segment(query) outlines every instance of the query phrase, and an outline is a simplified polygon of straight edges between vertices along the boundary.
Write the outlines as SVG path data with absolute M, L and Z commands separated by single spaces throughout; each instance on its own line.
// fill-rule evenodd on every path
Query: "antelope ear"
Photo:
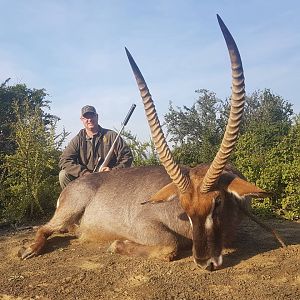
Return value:
M 274 194 L 269 192 L 267 192 L 261 189 L 255 185 L 251 183 L 250 183 L 243 179 L 239 177 L 234 177 L 229 183 L 225 189 L 229 192 L 233 194 L 240 199 L 246 197 L 244 196 L 249 196 L 257 198 L 262 198 L 274 196 Z
M 160 189 L 160 190 L 153 195 L 151 197 L 149 200 L 141 204 L 150 203 L 155 203 L 171 201 L 171 200 L 175 199 L 178 194 L 178 190 L 175 184 L 173 182 L 169 184 Z

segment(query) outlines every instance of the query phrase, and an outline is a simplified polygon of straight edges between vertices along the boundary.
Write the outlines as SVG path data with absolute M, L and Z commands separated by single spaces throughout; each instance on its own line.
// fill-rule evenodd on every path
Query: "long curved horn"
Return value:
M 218 179 L 221 174 L 230 155 L 234 148 L 235 143 L 237 139 L 245 102 L 245 87 L 242 63 L 238 49 L 232 36 L 221 18 L 217 14 L 218 21 L 227 45 L 231 62 L 232 76 L 232 84 L 231 107 L 228 122 L 220 148 L 204 178 L 200 190 L 204 193 L 209 192 L 211 188 Z
M 146 83 L 139 69 L 132 56 L 125 46 L 126 53 L 128 58 L 139 88 L 140 92 L 144 105 L 145 111 L 147 118 L 151 131 L 155 146 L 159 155 L 160 160 L 170 177 L 179 189 L 181 193 L 184 193 L 188 188 L 190 184 L 189 178 L 182 173 L 179 167 L 175 162 L 173 158 L 164 136 L 156 111 L 152 98 Z

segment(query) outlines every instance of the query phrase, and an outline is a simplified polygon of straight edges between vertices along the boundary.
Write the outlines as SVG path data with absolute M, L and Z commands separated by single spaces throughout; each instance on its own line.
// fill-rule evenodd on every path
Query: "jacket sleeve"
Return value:
M 121 137 L 119 137 L 117 143 L 116 142 L 115 152 L 117 159 L 116 165 L 112 168 L 115 169 L 130 167 L 133 161 L 133 156 L 130 148 Z
M 73 176 L 78 177 L 87 169 L 84 165 L 80 164 L 80 143 L 79 138 L 80 137 L 76 136 L 70 142 L 63 151 L 61 157 L 60 156 L 59 166 L 60 168 L 65 170 L 66 172 L 67 173 Z

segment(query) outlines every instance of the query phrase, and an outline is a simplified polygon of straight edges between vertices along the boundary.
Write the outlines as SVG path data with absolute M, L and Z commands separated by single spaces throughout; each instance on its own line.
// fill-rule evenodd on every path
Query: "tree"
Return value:
M 12 113 L 15 118 L 15 122 L 10 122 L 10 133 L 9 140 L 15 144 L 16 151 L 4 156 L 4 162 L 2 166 L 5 175 L 2 176 L 0 197 L 3 210 L 2 217 L 10 221 L 19 221 L 27 217 L 31 218 L 53 208 L 59 192 L 58 175 L 58 166 L 57 162 L 60 153 L 59 149 L 66 136 L 65 132 L 57 136 L 55 132 L 57 119 L 52 122 L 45 124 L 43 112 L 39 104 L 33 107 L 31 102 L 24 98 L 23 101 L 14 101 L 12 106 L 13 110 Z
M 246 176 L 248 180 L 267 190 L 272 191 L 277 195 L 271 199 L 253 200 L 254 206 L 260 213 L 268 214 L 275 212 L 291 218 L 295 216 L 288 207 L 283 205 L 287 196 L 286 191 L 287 186 L 295 188 L 295 182 L 284 180 L 284 173 L 290 173 L 289 167 L 294 171 L 296 168 L 291 152 L 295 150 L 283 148 L 288 139 L 292 129 L 293 112 L 291 104 L 287 102 L 281 97 L 272 93 L 268 88 L 262 91 L 256 91 L 249 97 L 247 97 L 243 123 L 240 134 L 232 160 L 236 167 Z M 289 152 L 289 159 L 286 158 Z
M 16 121 L 17 117 L 14 110 L 13 105 L 13 101 L 18 101 L 21 109 L 22 109 L 24 101 L 27 101 L 30 108 L 34 108 L 38 107 L 41 111 L 44 124 L 56 123 L 60 119 L 53 115 L 44 112 L 44 108 L 49 108 L 50 101 L 45 99 L 47 95 L 45 89 L 31 89 L 27 88 L 25 84 L 18 84 L 13 86 L 9 86 L 9 77 L 5 82 L 0 85 L 0 166 L 3 158 L 6 154 L 10 154 L 15 151 L 17 146 L 13 139 L 9 138 L 11 135 L 11 129 L 10 125 Z
M 170 102 L 169 111 L 165 116 L 167 131 L 171 136 L 170 141 L 174 143 L 174 158 L 180 163 L 190 165 L 194 165 L 203 162 L 208 162 L 212 160 L 218 148 L 224 130 L 221 126 L 219 114 L 221 106 L 221 100 L 216 97 L 215 93 L 209 91 L 204 89 L 194 91 L 199 95 L 197 101 L 191 107 L 183 106 L 183 108 L 177 107 L 176 110 Z
M 137 137 L 133 135 L 130 131 L 125 131 L 124 130 L 123 135 L 133 154 L 133 165 L 136 166 L 154 165 L 158 165 L 160 164 L 155 148 L 153 141 L 151 139 L 147 142 L 145 142 L 139 141 Z
M 244 174 L 250 181 L 255 182 L 260 178 L 261 171 L 267 166 L 266 153 L 278 145 L 281 141 L 288 133 L 291 127 L 293 111 L 292 106 L 281 97 L 274 94 L 269 90 L 267 90 L 254 92 L 251 96 L 246 99 L 246 104 L 243 122 L 240 134 L 232 160 L 235 164 Z
M 295 118 L 295 122 L 291 127 L 288 134 L 273 148 L 266 153 L 266 163 L 265 168 L 262 169 L 260 176 L 258 180 L 258 184 L 268 190 L 276 191 L 277 197 L 271 200 L 272 211 L 273 210 L 289 219 L 300 219 L 300 114 Z
M 291 219 L 299 218 L 299 190 L 300 186 L 299 173 L 300 162 L 299 155 L 299 116 L 293 124 L 293 114 L 292 105 L 279 96 L 273 93 L 268 89 L 261 91 L 256 91 L 246 98 L 243 120 L 240 127 L 240 135 L 236 145 L 235 150 L 231 156 L 231 162 L 246 176 L 248 180 L 269 191 L 273 191 L 277 196 L 271 199 L 259 200 L 254 200 L 254 206 L 260 211 L 268 214 L 272 211 Z M 171 104 L 165 118 L 169 134 L 174 145 L 173 153 L 178 162 L 193 166 L 202 162 L 211 162 L 219 147 L 228 118 L 230 107 L 229 99 L 222 101 L 216 98 L 215 94 L 206 90 L 198 90 L 199 97 L 192 107 L 174 108 Z

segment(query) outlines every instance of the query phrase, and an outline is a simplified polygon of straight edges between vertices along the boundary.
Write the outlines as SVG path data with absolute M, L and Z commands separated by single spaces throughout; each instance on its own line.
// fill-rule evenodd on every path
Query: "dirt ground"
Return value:
M 266 222 L 277 229 L 289 246 L 281 248 L 271 235 L 251 221 L 244 222 L 238 233 L 237 239 L 232 248 L 225 250 L 223 269 L 212 272 L 202 270 L 195 265 L 189 252 L 184 253 L 178 260 L 171 262 L 165 262 L 126 257 L 106 252 L 109 243 L 98 244 L 82 243 L 71 235 L 56 235 L 50 238 L 46 251 L 43 255 L 28 260 L 22 261 L 17 256 L 18 249 L 23 245 L 28 245 L 33 239 L 37 227 L 14 231 L 0 230 L 0 299 L 124 299 L 212 299 L 300 299 L 300 223 L 273 220 Z

